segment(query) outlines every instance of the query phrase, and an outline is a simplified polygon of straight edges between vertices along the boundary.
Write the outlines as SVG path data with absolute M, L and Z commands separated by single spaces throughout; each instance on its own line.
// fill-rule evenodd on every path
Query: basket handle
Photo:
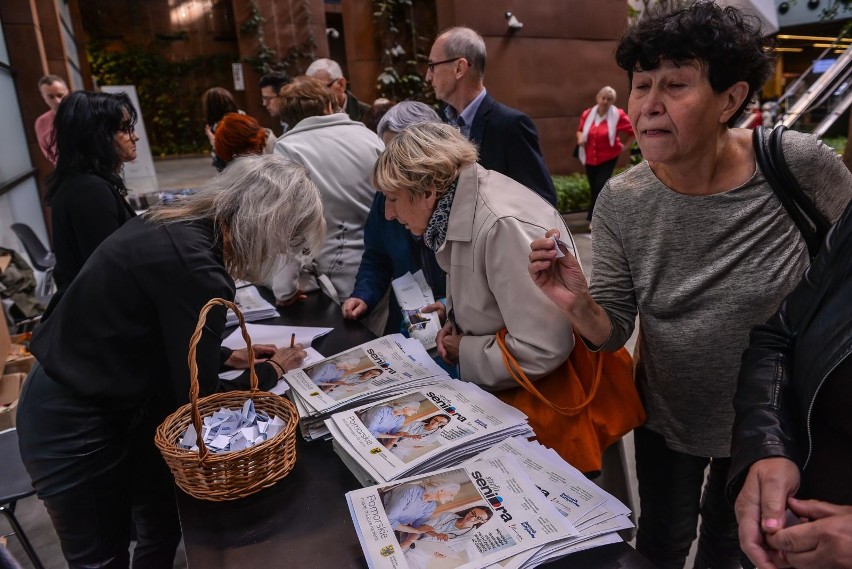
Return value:
M 258 381 L 254 366 L 254 355 L 251 340 L 246 327 L 243 315 L 235 303 L 221 298 L 213 298 L 204 305 L 200 312 L 198 321 L 194 332 L 190 340 L 188 356 L 188 363 L 190 375 L 190 392 L 191 418 L 197 434 L 197 443 L 199 450 L 199 459 L 203 461 L 208 456 L 209 452 L 203 440 L 202 431 L 202 420 L 198 407 L 199 386 L 198 377 L 198 368 L 196 360 L 196 350 L 202 334 L 208 312 L 217 305 L 222 305 L 232 310 L 237 316 L 243 337 L 247 346 L 250 377 L 250 388 L 252 394 L 258 391 Z

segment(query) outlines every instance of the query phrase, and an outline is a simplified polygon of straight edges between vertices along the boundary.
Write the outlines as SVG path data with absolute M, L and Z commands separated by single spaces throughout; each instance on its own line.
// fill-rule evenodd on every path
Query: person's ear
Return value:
M 721 110 L 720 123 L 726 123 L 741 106 L 748 96 L 749 86 L 746 81 L 739 81 L 727 89 L 723 92 L 724 97 L 723 106 Z
M 343 91 L 346 91 L 347 87 L 347 80 L 343 77 L 342 76 L 339 80 L 338 79 L 340 86 Z
M 455 62 L 456 66 L 456 75 L 458 79 L 466 75 L 470 65 L 466 58 L 462 57 Z

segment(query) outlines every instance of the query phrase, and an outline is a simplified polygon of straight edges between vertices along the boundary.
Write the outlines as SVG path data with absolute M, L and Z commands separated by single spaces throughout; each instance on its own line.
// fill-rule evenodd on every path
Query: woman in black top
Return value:
M 70 568 L 128 568 L 131 514 L 137 535 L 133 568 L 171 568 L 180 535 L 172 477 L 153 443 L 155 428 L 168 414 L 189 401 L 188 347 L 202 306 L 213 297 L 235 299 L 234 277 L 260 283 L 278 255 L 291 255 L 321 243 L 324 226 L 320 194 L 303 167 L 281 156 L 265 155 L 237 159 L 220 175 L 210 180 L 196 193 L 169 205 L 156 206 L 143 216 L 132 219 L 101 244 L 66 291 L 51 317 L 37 329 L 30 347 L 39 362 L 26 381 L 19 403 L 19 432 L 21 455 L 40 499 L 44 500 Z M 210 311 L 196 353 L 201 395 L 241 387 L 240 382 L 219 382 L 220 346 L 226 319 L 226 309 L 218 306 Z M 269 389 L 285 371 L 299 366 L 306 353 L 298 346 L 280 349 L 255 366 L 261 389 Z
M 47 314 L 52 311 L 59 299 L 93 252 L 101 242 L 136 214 L 124 198 L 127 192 L 121 174 L 123 163 L 136 159 L 136 136 L 134 128 L 138 116 L 127 95 L 77 91 L 67 96 L 57 110 L 53 129 L 58 157 L 55 170 L 48 179 L 47 203 L 51 206 L 53 238 L 56 263 L 53 275 L 57 286 L 57 294 L 48 307 Z

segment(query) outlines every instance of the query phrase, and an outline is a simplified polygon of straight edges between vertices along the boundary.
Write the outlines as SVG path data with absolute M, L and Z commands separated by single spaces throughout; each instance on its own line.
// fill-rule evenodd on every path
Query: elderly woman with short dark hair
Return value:
M 701 520 L 696 566 L 722 569 L 741 566 L 737 522 L 724 491 L 729 464 L 734 395 L 741 355 L 747 346 L 750 327 L 767 320 L 810 263 L 805 241 L 756 163 L 751 130 L 733 128 L 751 98 L 771 74 L 774 60 L 757 21 L 746 17 L 736 9 L 701 0 L 671 12 L 650 12 L 629 28 L 616 49 L 616 60 L 632 81 L 627 110 L 645 161 L 607 182 L 595 207 L 592 280 L 589 288 L 572 256 L 558 258 L 550 238 L 533 241 L 529 269 L 532 278 L 572 322 L 575 331 L 596 349 L 617 350 L 631 337 L 638 316 L 636 379 L 647 413 L 647 423 L 634 432 L 640 503 L 637 549 L 660 568 L 682 568 Z M 839 157 L 816 137 L 789 131 L 783 139 L 783 153 L 793 174 L 818 209 L 832 222 L 837 219 L 852 194 L 852 176 Z
M 523 264 L 511 261 L 526 258 L 530 237 L 542 234 L 542 229 L 554 224 L 561 228 L 566 240 L 570 241 L 570 236 L 558 212 L 538 195 L 507 177 L 477 165 L 477 149 L 454 127 L 442 124 L 424 123 L 408 127 L 389 143 L 376 164 L 373 174 L 373 183 L 386 197 L 385 214 L 388 219 L 395 219 L 416 235 L 421 235 L 447 276 L 448 319 L 438 337 L 438 353 L 450 363 L 459 364 L 459 378 L 495 389 L 505 389 L 515 385 L 506 368 L 495 335 L 507 327 L 506 345 L 527 375 L 536 379 L 552 371 L 567 359 L 573 347 L 572 332 L 541 291 L 530 281 Z
M 38 361 L 27 380 L 20 399 L 19 428 L 21 455 L 38 495 L 46 505 L 69 567 L 129 567 L 130 517 L 135 525 L 134 567 L 171 567 L 180 536 L 172 477 L 153 443 L 155 427 L 169 414 L 188 401 L 190 377 L 187 362 L 188 347 L 202 307 L 214 296 L 234 300 L 234 278 L 261 281 L 278 254 L 291 255 L 321 240 L 323 225 L 321 198 L 305 169 L 289 160 L 269 155 L 240 158 L 194 193 L 170 205 L 156 206 L 144 216 L 132 219 L 101 244 L 72 283 L 49 320 L 36 330 L 31 347 Z M 210 310 L 196 352 L 200 395 L 241 387 L 248 382 L 219 383 L 220 347 L 227 315 L 223 306 Z M 261 389 L 270 389 L 284 372 L 301 364 L 305 352 L 298 346 L 268 353 L 268 360 L 255 365 Z

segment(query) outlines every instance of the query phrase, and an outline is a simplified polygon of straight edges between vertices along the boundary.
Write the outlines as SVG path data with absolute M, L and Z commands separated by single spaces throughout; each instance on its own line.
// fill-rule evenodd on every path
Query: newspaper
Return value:
M 497 566 L 506 569 L 527 569 L 582 550 L 621 541 L 616 532 L 634 526 L 629 519 L 630 510 L 621 502 L 586 478 L 582 473 L 565 461 L 554 451 L 520 437 L 514 437 L 492 447 L 472 460 L 469 464 L 502 456 L 510 456 L 520 464 L 539 490 L 577 531 L 575 535 L 563 540 L 552 542 L 536 551 L 523 553 L 501 562 Z
M 386 482 L 410 475 L 453 465 L 512 435 L 533 435 L 524 414 L 473 383 L 450 380 L 424 386 L 396 397 L 365 405 L 331 415 L 328 427 L 338 447 L 350 455 L 347 464 L 355 463 L 378 482 Z
M 424 383 L 431 380 L 448 377 L 445 371 L 436 364 L 417 340 L 405 338 L 400 333 L 377 339 L 325 359 L 307 367 L 286 373 L 285 379 L 301 402 L 301 407 L 310 416 L 319 416 L 347 406 L 357 405 L 361 400 L 384 397 L 391 393 L 411 388 L 414 382 Z
M 234 302 L 243 314 L 244 320 L 248 322 L 273 318 L 278 316 L 277 308 L 262 298 L 257 288 L 254 286 L 243 283 L 238 283 Z M 226 322 L 226 326 L 230 326 L 238 324 L 238 319 L 235 313 L 229 309 L 227 313 Z
M 436 347 L 436 339 L 441 327 L 437 312 L 427 313 L 422 312 L 423 307 L 436 303 L 431 289 L 421 269 L 412 275 L 410 271 L 392 281 L 392 287 L 403 316 L 403 324 L 406 328 L 410 337 L 417 339 L 428 350 Z
M 441 567 L 467 569 L 483 567 L 528 550 L 539 549 L 548 543 L 567 539 L 577 533 L 547 498 L 538 490 L 519 464 L 510 457 L 498 457 L 459 468 L 438 471 L 419 477 L 407 478 L 395 484 L 375 486 L 347 493 L 346 498 L 369 568 L 425 568 L 436 558 L 441 558 Z

